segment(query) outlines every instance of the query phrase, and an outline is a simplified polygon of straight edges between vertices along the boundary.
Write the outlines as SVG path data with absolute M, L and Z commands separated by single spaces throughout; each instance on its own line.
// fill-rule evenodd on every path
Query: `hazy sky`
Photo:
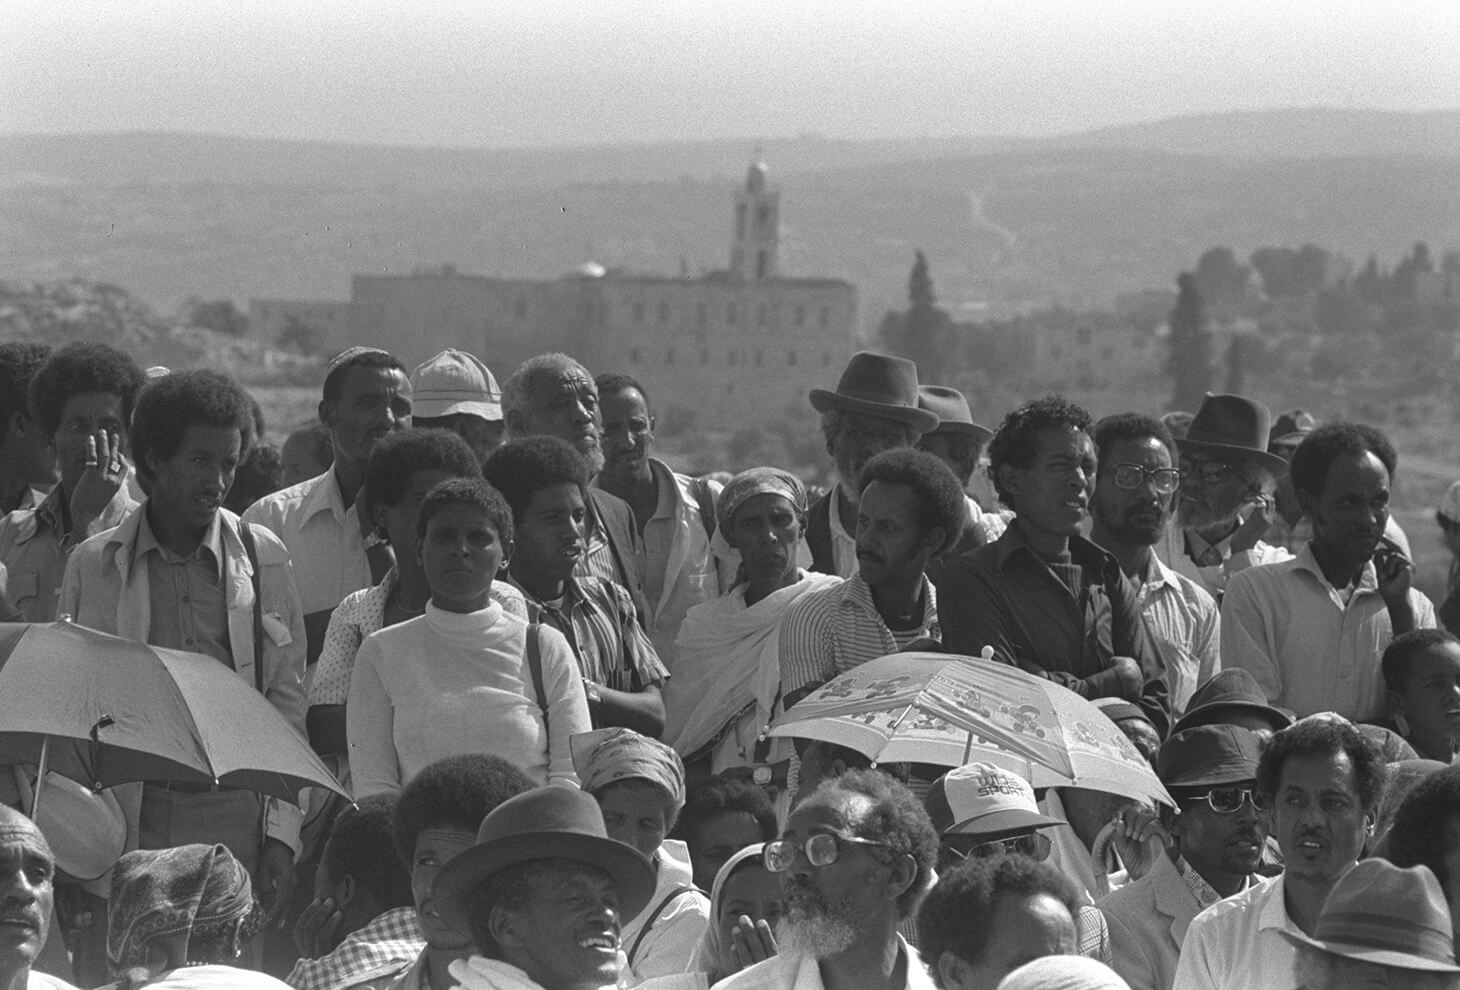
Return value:
M 5 39 L 0 67 L 0 132 L 174 130 L 387 143 L 501 146 L 720 137 L 776 137 L 807 131 L 848 138 L 994 133 L 1042 134 L 1195 112 L 1300 105 L 1417 109 L 1460 108 L 1460 1 L 1147 0 L 810 2 L 802 0 L 620 2 L 303 0 L 0 0 Z

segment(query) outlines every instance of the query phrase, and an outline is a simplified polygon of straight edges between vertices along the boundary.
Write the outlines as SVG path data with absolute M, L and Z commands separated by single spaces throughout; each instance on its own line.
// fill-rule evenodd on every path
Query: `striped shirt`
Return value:
M 1182 714 L 1196 688 L 1221 670 L 1219 613 L 1214 599 L 1199 583 L 1167 566 L 1153 552 L 1145 575 L 1137 588 L 1137 605 L 1148 632 L 1163 656 L 1173 718 Z
M 820 684 L 863 663 L 899 651 L 898 638 L 887 626 L 875 608 L 870 588 L 858 573 L 837 585 L 804 595 L 791 605 L 782 621 L 779 637 L 782 698 L 786 697 L 808 686 Z M 935 590 L 925 576 L 922 580 L 924 613 L 916 633 L 921 636 L 939 637 Z
M 633 601 L 627 590 L 615 582 L 593 577 L 573 576 L 565 581 L 563 598 L 553 601 L 540 600 L 514 581 L 525 597 L 529 621 L 545 623 L 563 634 L 577 657 L 583 676 L 598 685 L 621 691 L 637 691 L 668 678 L 668 672 L 638 621 Z

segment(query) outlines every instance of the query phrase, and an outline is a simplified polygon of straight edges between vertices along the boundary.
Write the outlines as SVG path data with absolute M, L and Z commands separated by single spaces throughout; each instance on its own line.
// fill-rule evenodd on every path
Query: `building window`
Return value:
M 768 257 L 767 252 L 760 249 L 757 254 L 756 278 L 763 279 L 767 276 L 768 264 Z
M 788 353 L 788 366 L 794 366 L 797 364 L 797 353 L 793 350 Z
M 763 351 L 757 350 L 754 357 L 754 365 L 760 368 L 763 364 Z
M 702 365 L 707 365 L 710 360 L 710 352 L 706 349 L 702 349 L 700 353 Z
M 515 319 L 522 320 L 526 318 L 527 310 L 526 301 L 521 298 L 517 298 L 513 305 L 513 314 Z
M 737 364 L 738 354 L 736 350 L 732 349 L 727 352 L 727 365 L 734 366 Z
M 825 328 L 829 326 L 830 316 L 829 308 L 825 307 L 821 307 L 819 314 L 819 325 L 821 328 Z
M 658 307 L 658 319 L 661 324 L 668 323 L 670 318 L 670 306 L 666 303 L 661 303 Z
M 1063 348 L 1057 345 L 1050 348 L 1050 358 L 1054 360 L 1059 360 L 1063 358 Z
M 794 324 L 798 327 L 805 326 L 806 312 L 804 306 L 796 306 L 794 313 Z
M 630 356 L 629 354 L 630 363 L 635 364 L 640 363 L 640 349 L 636 347 L 630 349 Z
M 745 234 L 747 207 L 744 202 L 736 204 L 736 234 L 737 238 L 743 238 Z
M 768 309 L 766 305 L 762 304 L 757 307 L 756 317 L 758 326 L 763 327 L 767 326 L 768 322 Z
M 696 322 L 700 325 L 704 325 L 707 321 L 707 307 L 705 303 L 701 302 L 696 304 Z
M 758 208 L 757 213 L 757 227 L 762 230 L 769 225 L 770 219 L 770 205 L 762 203 Z
M 644 305 L 640 302 L 635 302 L 632 308 L 632 315 L 634 323 L 643 323 L 645 314 Z
M 731 303 L 727 305 L 726 321 L 730 325 L 736 325 L 738 321 L 738 313 L 736 303 Z
M 830 367 L 832 363 L 833 355 L 829 352 L 825 352 L 823 356 L 823 367 Z
M 1076 342 L 1079 347 L 1088 347 L 1091 342 L 1091 331 L 1089 327 L 1078 327 L 1076 334 Z
M 674 364 L 675 356 L 674 348 L 666 348 L 665 357 L 665 364 L 670 365 Z

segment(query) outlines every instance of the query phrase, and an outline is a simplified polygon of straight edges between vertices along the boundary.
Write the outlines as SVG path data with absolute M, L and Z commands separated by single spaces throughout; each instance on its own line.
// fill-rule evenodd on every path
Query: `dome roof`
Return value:
M 764 161 L 757 161 L 751 164 L 747 172 L 746 185 L 748 190 L 755 192 L 761 191 L 765 186 L 768 167 Z
M 603 278 L 607 273 L 607 269 L 599 263 L 590 260 L 583 263 L 566 273 L 565 278 L 592 279 Z

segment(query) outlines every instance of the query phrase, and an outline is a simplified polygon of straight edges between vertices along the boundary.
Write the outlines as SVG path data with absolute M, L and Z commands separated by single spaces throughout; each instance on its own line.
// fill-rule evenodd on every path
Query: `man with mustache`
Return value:
M 906 787 L 877 770 L 853 770 L 827 781 L 792 811 L 779 839 L 765 846 L 765 868 L 780 876 L 784 913 L 775 932 L 779 953 L 716 984 L 720 990 L 819 990 L 855 986 L 864 990 L 933 990 L 934 984 L 917 952 L 898 934 L 898 925 L 909 916 L 931 883 L 939 843 L 925 809 Z
M 1057 682 L 1088 698 L 1117 697 L 1138 703 L 1160 734 L 1170 725 L 1170 706 L 1162 658 L 1142 621 L 1135 594 L 1114 556 L 1080 535 L 1093 492 L 1097 462 L 1088 413 L 1062 397 L 1052 396 L 1022 405 L 1007 416 L 989 446 L 990 475 L 1001 501 L 1015 511 L 1016 518 L 998 540 L 946 563 L 937 579 L 938 595 L 945 603 L 943 644 L 950 652 L 977 656 L 989 646 L 997 659 Z
M 1263 806 L 1271 809 L 1271 826 L 1286 863 L 1283 875 L 1250 886 L 1202 911 L 1188 927 L 1174 978 L 1174 990 L 1223 990 L 1238 987 L 1290 990 L 1298 985 L 1295 967 L 1298 952 L 1290 935 L 1313 935 L 1324 902 L 1339 879 L 1355 864 L 1374 828 L 1378 803 L 1384 791 L 1386 770 L 1381 751 L 1346 720 L 1330 713 L 1308 717 L 1277 733 L 1260 755 L 1255 782 Z
M 590 374 L 578 361 L 563 353 L 548 353 L 531 358 L 518 367 L 503 385 L 502 404 L 509 440 L 543 435 L 557 437 L 573 447 L 586 462 L 590 480 L 604 470 L 603 423 L 597 388 Z M 587 489 L 583 526 L 586 549 L 577 562 L 576 574 L 585 577 L 598 577 L 621 584 L 630 594 L 641 623 L 648 623 L 651 612 L 642 590 L 645 561 L 644 546 L 629 505 L 603 488 L 591 487 Z
M 716 501 L 721 487 L 715 482 L 674 472 L 668 465 L 650 455 L 655 423 L 646 391 L 638 381 L 624 374 L 599 374 L 595 379 L 602 409 L 604 466 L 595 482 L 596 487 L 622 498 L 630 507 L 645 549 L 644 593 L 650 607 L 647 630 L 661 656 L 669 657 L 687 610 L 720 595 L 721 581 L 712 541 L 716 528 Z
M 1157 759 L 1158 775 L 1179 806 L 1175 814 L 1164 808 L 1161 814 L 1174 842 L 1145 875 L 1102 899 L 1097 906 L 1107 916 L 1114 968 L 1136 990 L 1171 990 L 1181 946 L 1191 921 L 1205 908 L 1260 881 L 1255 875 L 1268 830 L 1268 817 L 1258 809 L 1255 785 L 1260 746 L 1260 737 L 1245 728 L 1210 724 L 1174 734 L 1161 748 Z
M 1293 454 L 1292 475 L 1295 492 L 1313 526 L 1314 537 L 1293 560 L 1247 570 L 1231 578 L 1221 609 L 1222 664 L 1249 669 L 1272 704 L 1302 715 L 1332 711 L 1357 721 L 1370 721 L 1386 713 L 1386 700 L 1380 662 L 1382 651 L 1394 636 L 1418 628 L 1435 628 L 1437 619 L 1429 598 L 1411 587 L 1413 564 L 1383 535 L 1389 516 L 1390 487 L 1398 456 L 1385 434 L 1364 424 L 1334 423 L 1317 428 Z
M 1093 433 L 1099 464 L 1092 506 L 1091 540 L 1115 556 L 1125 577 L 1134 585 L 1143 622 L 1163 655 L 1173 715 L 1179 717 L 1196 688 L 1220 669 L 1218 609 L 1213 599 L 1197 582 L 1164 565 L 1151 548 L 1163 538 L 1171 513 L 1173 497 L 1181 485 L 1180 473 L 1174 467 L 1174 443 L 1167 428 L 1156 418 L 1133 413 L 1110 416 L 1096 423 Z
M 34 823 L 19 811 L 0 804 L 0 928 L 5 934 L 0 940 L 0 986 L 5 990 L 75 990 L 68 983 L 32 969 L 45 944 L 53 906 L 54 857 L 43 835 Z

